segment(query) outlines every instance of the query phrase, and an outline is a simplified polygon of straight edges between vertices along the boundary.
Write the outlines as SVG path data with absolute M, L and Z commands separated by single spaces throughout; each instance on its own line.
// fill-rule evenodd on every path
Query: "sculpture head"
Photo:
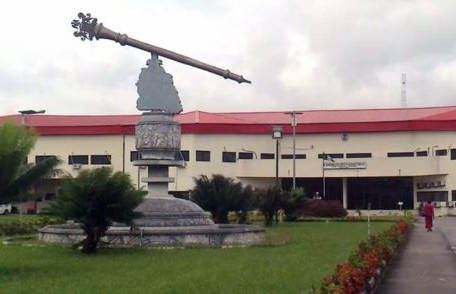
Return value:
M 92 18 L 90 13 L 85 14 L 83 13 L 78 13 L 78 18 L 80 19 L 76 19 L 71 22 L 71 26 L 77 30 L 74 32 L 74 36 L 79 38 L 83 41 L 87 39 L 92 40 L 95 35 L 95 28 L 97 25 L 97 18 Z

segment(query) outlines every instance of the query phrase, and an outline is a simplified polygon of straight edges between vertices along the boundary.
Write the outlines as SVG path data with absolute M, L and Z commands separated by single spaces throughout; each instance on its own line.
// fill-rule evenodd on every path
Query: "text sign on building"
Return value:
M 366 169 L 367 167 L 367 163 L 365 162 L 329 162 L 325 161 L 323 167 L 324 165 L 324 169 Z

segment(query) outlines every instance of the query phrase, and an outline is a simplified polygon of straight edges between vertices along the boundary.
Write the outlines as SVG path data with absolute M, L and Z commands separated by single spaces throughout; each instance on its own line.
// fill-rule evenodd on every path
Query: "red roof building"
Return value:
M 400 208 L 411 209 L 417 208 L 423 201 L 431 200 L 441 206 L 442 213 L 456 213 L 456 110 L 456 106 L 442 107 L 382 109 L 322 110 L 310 110 L 298 111 L 294 138 L 290 115 L 283 112 L 252 112 L 214 113 L 195 111 L 179 114 L 174 117 L 182 126 L 181 153 L 186 162 L 185 167 L 170 167 L 170 176 L 176 180 L 168 185 L 171 192 L 184 192 L 193 188 L 193 178 L 201 175 L 223 174 L 256 187 L 267 187 L 279 182 L 284 189 L 291 189 L 292 185 L 304 188 L 308 196 L 339 200 L 349 210 L 367 209 L 369 202 L 377 212 L 399 209 L 398 203 L 403 203 Z M 137 186 L 141 187 L 141 178 L 147 175 L 146 171 L 132 165 L 136 155 L 135 140 L 135 125 L 141 119 L 141 115 L 21 115 L 0 116 L 0 123 L 9 120 L 35 128 L 40 136 L 28 160 L 34 162 L 46 156 L 59 156 L 64 162 L 62 168 L 75 175 L 80 168 L 98 167 L 100 163 L 91 158 L 109 158 L 109 162 L 104 162 L 115 169 L 129 173 Z M 282 126 L 283 136 L 278 142 L 271 136 L 273 126 Z M 40 188 L 45 194 L 53 194 L 57 184 L 44 183 Z M 324 159 L 327 154 L 335 161 L 331 162 Z
M 297 119 L 299 123 L 296 129 L 297 133 L 365 132 L 412 131 L 456 131 L 456 105 L 447 107 L 413 108 L 379 109 L 327 110 L 310 110 L 298 111 Z M 271 125 L 284 125 L 284 133 L 291 133 L 290 116 L 283 112 L 250 112 L 212 113 L 200 111 L 193 111 L 177 115 L 175 119 L 181 124 L 183 133 L 206 134 L 269 134 Z M 112 134 L 134 134 L 135 125 L 142 115 L 26 115 L 26 124 L 35 128 L 42 135 L 82 134 L 87 135 Z M 21 123 L 22 115 L 21 114 L 0 117 L 0 121 L 11 120 Z

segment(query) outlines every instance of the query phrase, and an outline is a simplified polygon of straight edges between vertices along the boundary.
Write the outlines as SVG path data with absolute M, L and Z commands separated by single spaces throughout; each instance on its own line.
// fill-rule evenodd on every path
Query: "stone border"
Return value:
M 152 247 L 227 247 L 248 246 L 265 243 L 265 229 L 261 227 L 252 225 L 235 225 L 229 224 L 227 225 L 195 226 L 183 227 L 141 227 L 133 231 L 128 227 L 113 227 L 109 229 L 106 236 L 102 238 L 102 246 L 109 247 L 133 247 L 137 246 Z M 54 243 L 70 245 L 80 242 L 85 238 L 83 231 L 77 224 L 63 224 L 61 225 L 49 225 L 39 230 L 39 240 L 50 243 Z

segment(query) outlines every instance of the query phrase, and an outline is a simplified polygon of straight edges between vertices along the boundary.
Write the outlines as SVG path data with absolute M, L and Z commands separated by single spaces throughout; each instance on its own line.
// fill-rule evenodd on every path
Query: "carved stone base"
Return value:
M 186 226 L 193 226 L 214 225 L 213 221 L 210 219 L 209 214 L 204 211 L 196 204 L 190 201 L 174 197 L 170 195 L 171 196 L 146 198 L 135 210 L 143 214 L 142 217 L 134 221 L 137 226 L 144 227 L 163 227 Z

